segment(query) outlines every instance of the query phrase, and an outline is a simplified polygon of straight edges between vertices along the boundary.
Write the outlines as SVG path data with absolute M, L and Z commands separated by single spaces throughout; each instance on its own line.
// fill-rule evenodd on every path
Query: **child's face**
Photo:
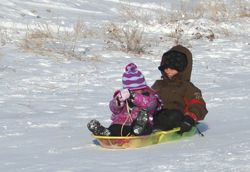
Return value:
M 164 69 L 164 71 L 167 77 L 171 79 L 172 78 L 179 73 L 178 72 L 178 71 L 174 69 L 169 68 L 165 68 L 167 69 Z

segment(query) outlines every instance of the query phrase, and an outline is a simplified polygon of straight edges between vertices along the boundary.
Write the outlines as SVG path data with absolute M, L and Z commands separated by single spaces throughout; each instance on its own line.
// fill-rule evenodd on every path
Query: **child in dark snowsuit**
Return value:
M 87 125 L 89 130 L 95 135 L 117 136 L 140 135 L 150 134 L 152 130 L 153 122 L 153 115 L 163 107 L 157 95 L 151 88 L 147 86 L 145 79 L 142 73 L 138 70 L 136 65 L 134 63 L 130 63 L 125 67 L 125 71 L 122 78 L 123 86 L 123 90 L 118 90 L 114 93 L 113 98 L 110 102 L 109 106 L 112 113 L 111 119 L 112 121 L 111 125 L 107 128 L 103 127 L 97 120 L 91 120 Z
M 180 134 L 188 131 L 195 125 L 198 120 L 203 120 L 207 113 L 206 105 L 200 90 L 190 82 L 191 73 L 192 69 L 192 55 L 190 51 L 186 48 L 180 45 L 178 45 L 163 54 L 162 58 L 161 63 L 158 69 L 162 72 L 162 79 L 157 81 L 153 84 L 152 88 L 156 91 L 163 102 L 164 107 L 154 118 L 154 128 L 161 130 L 169 130 L 176 127 L 180 127 Z

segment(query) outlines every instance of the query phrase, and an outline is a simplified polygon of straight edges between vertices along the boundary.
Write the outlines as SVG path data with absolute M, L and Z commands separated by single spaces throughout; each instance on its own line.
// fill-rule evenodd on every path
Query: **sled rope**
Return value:
M 126 119 L 122 125 L 121 130 L 121 134 L 120 132 L 121 136 L 123 136 L 122 132 L 123 134 L 123 130 L 124 126 L 129 118 L 129 116 L 132 121 L 132 116 L 131 115 L 129 106 L 127 100 L 125 101 L 126 105 L 127 112 L 128 114 Z M 131 134 L 129 133 L 126 135 L 128 136 Z

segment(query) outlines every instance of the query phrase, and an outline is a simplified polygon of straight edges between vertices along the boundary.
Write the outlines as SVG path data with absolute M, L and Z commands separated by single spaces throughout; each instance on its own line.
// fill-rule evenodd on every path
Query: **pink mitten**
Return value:
M 130 97 L 130 93 L 128 89 L 123 89 L 123 91 L 122 89 L 118 95 L 120 101 L 124 101 L 128 99 Z

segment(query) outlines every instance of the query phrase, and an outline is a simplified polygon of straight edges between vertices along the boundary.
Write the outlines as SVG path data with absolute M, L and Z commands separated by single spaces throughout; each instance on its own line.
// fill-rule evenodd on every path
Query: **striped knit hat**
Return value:
M 148 87 L 146 83 L 145 79 L 142 73 L 138 70 L 136 65 L 134 63 L 130 63 L 125 67 L 125 71 L 122 77 L 123 88 L 126 88 L 132 90 L 136 90 L 143 89 L 147 87 Z

